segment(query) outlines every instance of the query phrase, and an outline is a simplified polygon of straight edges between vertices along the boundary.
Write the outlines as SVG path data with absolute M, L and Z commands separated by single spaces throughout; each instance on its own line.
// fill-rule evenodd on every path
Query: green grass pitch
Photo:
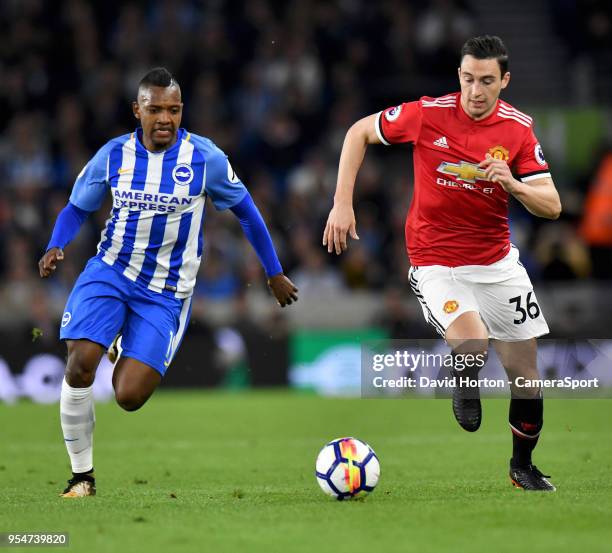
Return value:
M 96 405 L 95 459 L 98 497 L 82 500 L 61 500 L 57 495 L 70 473 L 59 427 L 58 405 L 40 406 L 23 401 L 13 406 L 0 405 L 0 531 L 69 531 L 70 551 L 147 552 L 203 551 L 208 552 L 438 552 L 612 552 L 612 400 L 548 400 L 545 405 L 545 429 L 534 460 L 559 488 L 555 494 L 530 494 L 511 488 L 507 475 L 510 441 L 506 400 L 485 401 L 483 427 L 474 435 L 463 432 L 453 420 L 449 400 L 378 400 L 328 399 L 283 391 L 240 393 L 159 391 L 139 413 L 125 413 L 112 403 Z M 383 472 L 377 490 L 365 500 L 338 502 L 322 494 L 314 478 L 314 460 L 326 440 L 350 434 L 369 442 L 378 454 Z

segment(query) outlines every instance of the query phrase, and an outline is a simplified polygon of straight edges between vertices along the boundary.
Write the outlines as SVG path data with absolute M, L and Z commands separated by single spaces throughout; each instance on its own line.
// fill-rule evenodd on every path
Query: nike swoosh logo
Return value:
M 67 442 L 78 441 L 78 438 L 74 439 L 65 439 L 67 438 L 63 439 Z
M 130 172 L 134 171 L 133 170 L 132 168 L 121 168 L 118 170 L 118 174 L 124 174 Z

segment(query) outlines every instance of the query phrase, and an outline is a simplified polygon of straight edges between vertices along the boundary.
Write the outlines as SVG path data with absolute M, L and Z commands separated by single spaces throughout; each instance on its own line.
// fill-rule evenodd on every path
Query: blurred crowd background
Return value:
M 513 241 L 519 246 L 555 336 L 606 331 L 610 324 L 608 280 L 612 274 L 612 159 L 610 154 L 612 81 L 612 4 L 604 1 L 508 1 L 308 0 L 168 0 L 164 1 L 4 0 L 1 5 L 0 94 L 4 115 L 0 121 L 0 328 L 29 332 L 33 326 L 41 329 L 45 338 L 54 342 L 65 299 L 87 258 L 93 255 L 110 203 L 87 222 L 53 279 L 43 282 L 38 277 L 37 262 L 44 251 L 56 217 L 68 199 L 74 178 L 95 151 L 109 139 L 134 129 L 131 105 L 138 81 L 149 68 L 163 64 L 175 74 L 182 88 L 185 105 L 183 127 L 212 139 L 229 155 L 234 167 L 251 192 L 271 230 L 285 270 L 301 290 L 299 304 L 281 313 L 267 293 L 263 271 L 231 213 L 217 213 L 209 205 L 205 227 L 205 254 L 195 292 L 194 324 L 215 325 L 244 321 L 285 334 L 298 328 L 380 326 L 392 336 L 431 335 L 407 286 L 403 225 L 413 188 L 410 147 L 370 147 L 358 179 L 355 201 L 359 240 L 340 258 L 326 254 L 320 239 L 332 201 L 340 149 L 348 127 L 360 117 L 423 95 L 436 96 L 457 90 L 458 52 L 464 40 L 476 34 L 499 34 L 509 46 L 512 81 L 504 98 L 536 118 L 536 129 L 563 200 L 564 215 L 556 222 L 535 219 L 514 203 L 511 214 Z

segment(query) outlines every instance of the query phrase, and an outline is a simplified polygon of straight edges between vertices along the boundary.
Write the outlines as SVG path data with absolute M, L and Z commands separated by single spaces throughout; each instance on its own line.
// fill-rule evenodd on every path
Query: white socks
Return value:
M 95 424 L 93 393 L 93 385 L 86 388 L 74 388 L 69 385 L 64 378 L 61 391 L 60 410 L 61 425 L 67 450 L 70 457 L 73 473 L 89 472 L 93 467 L 93 432 Z

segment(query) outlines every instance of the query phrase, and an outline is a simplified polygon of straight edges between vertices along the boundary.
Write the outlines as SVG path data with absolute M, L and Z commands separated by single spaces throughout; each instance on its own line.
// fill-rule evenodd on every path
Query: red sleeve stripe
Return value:
M 375 121 L 375 129 L 377 136 L 381 142 L 385 145 L 392 145 L 388 141 L 384 136 L 383 130 L 382 127 L 382 117 L 383 111 L 382 111 L 377 114 Z

